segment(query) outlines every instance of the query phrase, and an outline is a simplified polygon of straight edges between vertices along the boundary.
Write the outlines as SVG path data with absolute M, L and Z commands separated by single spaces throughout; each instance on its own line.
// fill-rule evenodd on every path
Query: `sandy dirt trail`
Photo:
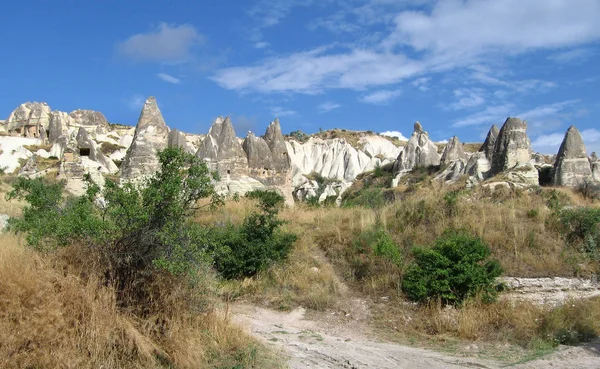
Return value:
M 232 320 L 238 324 L 289 359 L 288 364 L 291 369 L 308 368 L 379 368 L 383 369 L 392 368 L 430 369 L 445 368 L 503 368 L 510 364 L 476 358 L 456 357 L 438 352 L 386 342 L 380 342 L 372 338 L 365 323 L 368 310 L 359 300 L 354 300 L 352 310 L 355 319 L 336 319 L 335 312 L 316 315 L 300 307 L 290 312 L 279 312 L 247 304 L 236 304 L 231 306 Z M 537 368 L 567 369 L 584 368 L 600 368 L 600 340 L 585 346 L 563 348 L 545 358 L 509 367 L 522 369 Z M 342 311 L 342 315 L 350 314 Z

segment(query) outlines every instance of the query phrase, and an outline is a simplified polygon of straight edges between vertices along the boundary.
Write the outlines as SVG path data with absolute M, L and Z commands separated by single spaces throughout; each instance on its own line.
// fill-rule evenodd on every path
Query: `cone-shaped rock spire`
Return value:
M 577 187 L 583 184 L 592 177 L 592 171 L 583 140 L 579 132 L 575 126 L 570 126 L 565 135 L 562 143 L 560 147 L 554 167 L 553 183 L 558 186 Z

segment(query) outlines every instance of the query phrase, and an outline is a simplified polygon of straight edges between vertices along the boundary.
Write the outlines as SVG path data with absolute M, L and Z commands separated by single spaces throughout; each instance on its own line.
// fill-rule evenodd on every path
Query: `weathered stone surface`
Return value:
M 132 142 L 123 161 L 121 168 L 121 177 L 125 179 L 132 179 L 151 174 L 156 172 L 159 168 L 157 153 L 167 147 L 169 130 L 158 107 L 154 97 L 149 97 L 146 101 L 138 120 Z
M 449 141 L 444 149 L 442 154 L 440 163 L 442 166 L 447 165 L 455 161 L 460 160 L 465 160 L 466 156 L 462 145 L 459 140 L 457 136 L 453 136 Z
M 191 153 L 195 153 L 195 150 L 188 143 L 184 134 L 180 130 L 174 129 L 169 132 L 168 139 L 168 147 L 175 147 L 182 148 L 186 152 Z
M 64 112 L 56 111 L 52 111 L 50 115 L 50 119 L 48 127 L 48 140 L 50 144 L 54 144 L 58 139 L 61 136 L 65 133 L 70 124 L 71 117 Z
M 411 170 L 415 167 L 419 166 L 426 167 L 438 165 L 440 164 L 440 155 L 438 154 L 436 145 L 430 140 L 428 134 L 423 129 L 420 123 L 416 122 L 414 125 L 414 131 L 405 147 L 398 157 L 394 165 L 393 171 L 396 177 L 392 185 L 397 185 L 400 176 L 404 173 Z
M 487 178 L 491 167 L 490 163 L 486 156 L 484 151 L 480 151 L 471 155 L 468 160 L 465 171 L 468 175 L 473 177 L 478 181 L 482 181 Z
M 491 162 L 492 160 L 495 145 L 497 138 L 499 134 L 499 129 L 494 123 L 491 127 L 482 146 L 479 151 L 484 153 L 487 160 Z
M 531 159 L 530 145 L 530 141 L 526 133 L 527 123 L 517 118 L 507 118 L 499 133 L 495 143 L 492 160 L 491 171 L 492 176 L 515 167 L 519 164 L 529 163 Z
M 248 175 L 248 160 L 244 151 L 236 135 L 232 124 L 229 118 L 218 117 L 211 127 L 207 136 L 201 143 L 196 155 L 206 161 L 210 168 L 219 172 L 222 179 L 228 176 L 240 177 Z
M 96 162 L 103 166 L 108 173 L 115 173 L 118 171 L 118 167 L 114 163 L 114 162 L 106 157 L 101 151 L 95 141 L 92 140 L 84 127 L 80 127 L 76 137 L 77 148 L 79 151 L 79 156 L 84 156 L 89 158 L 89 160 Z
M 32 138 L 39 138 L 46 135 L 45 130 L 47 130 L 49 123 L 51 110 L 47 103 L 41 102 L 26 102 L 15 109 L 6 120 L 7 130 L 11 135 Z
M 265 140 L 261 137 L 257 137 L 251 132 L 249 132 L 243 143 L 243 148 L 247 155 L 248 159 L 248 164 L 250 168 L 269 170 L 274 170 L 273 160 L 271 151 Z M 287 155 L 287 148 L 286 153 Z
M 600 161 L 597 156 L 595 152 L 593 152 L 590 158 L 590 162 L 592 170 L 592 176 L 593 180 L 600 183 Z
M 271 151 L 273 163 L 273 169 L 280 171 L 286 171 L 290 169 L 290 160 L 283 135 L 282 134 L 279 119 L 277 118 L 272 122 L 271 122 L 267 128 L 265 135 L 263 137 Z
M 50 156 L 53 156 L 59 159 L 62 159 L 63 157 L 64 152 L 67 147 L 68 143 L 68 139 L 66 135 L 60 135 L 54 142 L 52 147 L 51 148 L 50 152 Z
M 389 140 L 381 136 L 377 135 L 368 135 L 360 138 L 359 142 L 362 146 L 362 151 L 366 154 L 371 158 L 378 158 L 382 160 L 386 159 L 394 162 L 402 150 L 402 148 L 396 146 Z
M 572 187 L 577 187 L 583 184 L 592 178 L 592 171 L 583 140 L 579 132 L 575 126 L 570 126 L 565 135 L 562 143 L 560 147 L 554 167 L 554 172 L 553 179 L 554 185 Z
M 80 127 L 85 127 L 88 132 L 103 133 L 107 131 L 109 125 L 107 120 L 102 113 L 91 110 L 83 110 L 79 109 L 71 112 L 69 115 L 73 120 L 74 125 Z

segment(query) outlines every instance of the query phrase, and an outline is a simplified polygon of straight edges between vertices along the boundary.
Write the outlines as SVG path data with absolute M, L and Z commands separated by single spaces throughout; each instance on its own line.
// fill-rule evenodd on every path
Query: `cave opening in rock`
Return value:
M 79 151 L 80 156 L 90 156 L 90 148 L 80 148 Z

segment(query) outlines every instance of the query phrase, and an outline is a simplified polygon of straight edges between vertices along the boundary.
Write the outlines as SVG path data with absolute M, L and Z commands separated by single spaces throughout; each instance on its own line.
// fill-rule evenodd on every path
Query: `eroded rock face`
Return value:
M 102 113 L 91 110 L 83 110 L 79 109 L 71 112 L 69 115 L 73 120 L 73 125 L 81 127 L 85 127 L 88 132 L 103 133 L 107 131 L 109 125 L 107 120 Z
M 223 180 L 228 176 L 238 177 L 248 175 L 248 160 L 244 151 L 236 135 L 232 124 L 229 118 L 218 117 L 211 127 L 207 136 L 201 143 L 196 155 L 207 162 L 210 168 L 218 172 Z
M 274 169 L 272 154 L 267 142 L 262 137 L 257 137 L 251 132 L 249 132 L 243 143 L 243 148 L 247 155 L 249 168 L 262 170 L 265 171 Z
M 188 142 L 184 134 L 180 130 L 174 129 L 169 132 L 168 137 L 168 147 L 175 147 L 182 148 L 186 152 L 191 153 L 195 153 L 195 151 Z
M 500 131 L 495 143 L 492 160 L 491 171 L 492 176 L 513 168 L 520 164 L 525 164 L 531 161 L 530 141 L 526 133 L 527 123 L 517 118 L 508 118 L 505 122 Z
M 443 151 L 441 158 L 440 164 L 443 166 L 459 160 L 465 160 L 466 156 L 462 145 L 459 140 L 457 136 L 453 136 L 449 141 Z
M 440 155 L 438 154 L 436 145 L 429 139 L 428 133 L 424 131 L 420 123 L 416 122 L 414 125 L 414 131 L 405 147 L 398 157 L 394 167 L 394 172 L 397 173 L 411 170 L 417 166 L 421 166 L 426 167 L 438 165 L 440 164 Z
M 597 156 L 595 152 L 593 152 L 590 159 L 590 163 L 592 170 L 592 176 L 593 180 L 600 183 L 600 161 Z
M 273 169 L 280 171 L 286 171 L 290 169 L 290 160 L 284 138 L 282 134 L 279 119 L 277 118 L 269 124 L 263 138 L 271 150 L 273 162 Z
M 27 102 L 18 106 L 10 115 L 6 121 L 7 130 L 11 135 L 16 136 L 42 139 L 46 137 L 46 131 L 49 125 L 51 109 L 45 102 Z
M 553 179 L 554 185 L 560 186 L 575 187 L 581 186 L 588 180 L 592 179 L 592 169 L 587 154 L 583 140 L 579 132 L 575 126 L 570 126 L 566 133 L 558 153 L 556 161 L 554 165 L 554 172 Z
M 167 147 L 169 130 L 158 107 L 154 97 L 149 97 L 146 101 L 139 118 L 135 130 L 133 140 L 126 154 L 121 167 L 121 177 L 125 179 L 132 179 L 151 174 L 156 172 L 159 168 L 159 163 L 157 153 Z
M 87 157 L 91 160 L 96 162 L 103 166 L 108 173 L 115 173 L 118 171 L 118 167 L 114 163 L 114 162 L 106 157 L 100 150 L 96 142 L 91 139 L 84 127 L 80 127 L 76 137 L 76 144 L 79 151 L 78 156 Z
M 484 153 L 487 160 L 491 162 L 493 157 L 494 149 L 497 138 L 499 134 L 499 129 L 494 123 L 490 129 L 482 146 L 479 151 Z

